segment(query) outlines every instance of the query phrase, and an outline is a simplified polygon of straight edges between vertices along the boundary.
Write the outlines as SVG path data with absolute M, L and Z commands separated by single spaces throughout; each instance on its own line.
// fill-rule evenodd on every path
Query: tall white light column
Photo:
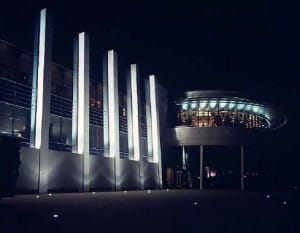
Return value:
M 104 63 L 103 87 L 104 121 L 104 147 L 108 157 L 114 158 L 115 184 L 115 189 L 120 191 L 120 161 L 119 150 L 120 146 L 119 137 L 119 117 L 118 84 L 117 61 L 117 53 L 113 50 L 109 50 L 107 56 L 107 63 L 105 60 Z
M 160 133 L 160 127 L 159 116 L 157 98 L 157 87 L 156 78 L 154 75 L 150 75 L 149 78 L 149 90 L 150 104 L 151 118 L 152 140 L 153 158 L 153 162 L 158 164 L 158 183 L 161 189 L 162 185 L 162 175 L 161 154 Z
M 39 166 L 38 187 L 39 193 L 46 193 L 48 190 L 48 153 L 49 133 L 50 111 L 51 80 L 51 71 L 52 29 L 50 17 L 45 8 L 40 13 L 40 17 L 39 24 L 36 29 L 36 35 L 34 49 L 34 60 L 32 88 L 32 97 L 31 120 L 30 145 L 33 148 L 39 149 Z
M 139 172 L 140 188 L 144 190 L 144 171 L 143 160 L 141 157 L 141 151 L 140 147 L 141 143 L 140 134 L 141 136 L 141 131 L 140 124 L 141 126 L 140 117 L 140 102 L 139 83 L 139 79 L 138 68 L 136 64 L 131 64 L 130 69 L 129 75 L 127 77 L 127 111 L 128 133 L 128 138 L 129 158 L 139 162 Z
M 83 191 L 89 191 L 89 38 L 87 33 L 83 32 L 79 34 L 78 41 L 78 82 L 77 89 L 78 93 L 77 112 L 77 153 L 83 155 L 82 162 L 83 186 Z

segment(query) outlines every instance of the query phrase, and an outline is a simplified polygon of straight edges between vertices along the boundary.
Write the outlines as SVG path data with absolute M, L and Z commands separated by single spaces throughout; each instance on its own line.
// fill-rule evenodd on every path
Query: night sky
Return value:
M 286 179 L 299 179 L 299 134 L 300 130 L 299 123 L 299 53 L 300 49 L 299 26 L 299 6 L 288 1 L 210 1 L 186 1 L 172 0 L 100 1 L 96 4 L 85 0 L 78 3 L 74 1 L 52 1 L 48 3 L 41 1 L 10 0 L 5 3 L 1 1 L 0 6 L 0 37 L 22 48 L 32 51 L 34 22 L 41 8 L 48 7 L 51 11 L 54 21 L 53 59 L 56 63 L 72 68 L 72 39 L 76 37 L 78 32 L 85 31 L 90 34 L 91 42 L 91 71 L 96 74 L 101 66 L 101 56 L 107 50 L 113 48 L 117 50 L 119 54 L 120 79 L 125 77 L 125 70 L 132 62 L 139 63 L 143 77 L 152 73 L 157 74 L 160 83 L 167 87 L 170 100 L 173 100 L 184 91 L 196 89 L 218 89 L 247 91 L 262 98 L 275 103 L 285 111 L 289 121 L 287 126 L 277 132 L 276 144 Z

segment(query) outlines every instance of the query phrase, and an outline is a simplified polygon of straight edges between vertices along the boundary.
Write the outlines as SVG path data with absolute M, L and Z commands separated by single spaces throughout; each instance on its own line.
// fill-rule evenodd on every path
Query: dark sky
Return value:
M 299 115 L 299 53 L 300 49 L 299 24 L 299 4 L 288 1 L 239 0 L 231 1 L 224 1 L 154 0 L 119 1 L 113 0 L 88 2 L 90 1 L 39 1 L 11 0 L 6 2 L 0 1 L 0 37 L 28 50 L 32 50 L 32 44 L 34 20 L 41 8 L 46 7 L 50 9 L 54 19 L 54 25 L 53 58 L 55 62 L 71 68 L 72 60 L 72 40 L 78 32 L 85 31 L 89 33 L 91 38 L 92 70 L 96 71 L 101 65 L 101 55 L 108 49 L 115 48 L 119 54 L 120 76 L 124 76 L 125 69 L 132 62 L 139 63 L 143 76 L 153 73 L 157 74 L 160 82 L 168 88 L 170 99 L 173 99 L 183 91 L 197 89 L 213 89 L 244 90 L 277 103 L 286 113 L 290 123 L 281 130 L 280 137 L 282 141 L 280 147 L 284 154 L 282 158 L 287 158 L 287 166 L 293 165 L 293 173 L 298 167 L 294 164 L 299 162 L 298 142 L 300 138 Z

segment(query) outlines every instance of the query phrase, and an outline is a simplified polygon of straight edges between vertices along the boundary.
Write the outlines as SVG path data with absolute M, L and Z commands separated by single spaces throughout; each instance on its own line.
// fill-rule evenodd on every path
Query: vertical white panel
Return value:
M 132 99 L 131 97 L 132 105 L 131 103 L 132 109 L 132 128 L 133 148 L 133 159 L 138 161 L 139 159 L 140 161 L 140 129 L 139 110 L 138 91 L 138 85 L 137 68 L 136 64 L 132 64 L 130 68 L 131 74 L 131 93 Z
M 40 13 L 39 27 L 37 27 L 34 56 L 33 79 L 31 121 L 31 147 L 39 149 L 39 165 L 38 188 L 40 193 L 46 193 L 48 190 L 48 155 L 49 133 L 50 111 L 51 80 L 51 69 L 52 65 L 51 60 L 52 38 L 52 29 L 50 17 L 45 8 Z
M 78 88 L 77 86 L 78 92 L 78 107 L 77 124 L 78 122 L 77 130 L 78 134 L 77 135 L 77 153 L 82 154 L 83 156 L 83 191 L 89 191 L 89 39 L 88 35 L 84 32 L 79 34 L 78 41 Z
M 79 154 L 83 154 L 84 150 L 84 130 L 85 112 L 84 99 L 85 79 L 85 40 L 84 33 L 80 33 L 79 36 L 79 46 L 78 51 L 79 57 L 78 76 L 78 141 L 77 145 L 78 147 L 77 151 Z
M 118 84 L 116 70 L 116 58 L 115 51 L 111 49 L 108 53 L 108 105 L 109 137 L 109 153 L 110 157 L 120 156 L 119 155 L 119 117 L 118 96 Z
M 119 126 L 119 104 L 118 85 L 117 62 L 117 56 L 115 50 L 110 50 L 108 53 L 107 85 L 108 107 L 108 122 L 109 156 L 114 158 L 115 182 L 116 190 L 120 190 L 120 158 L 119 153 L 120 149 Z
M 44 81 L 45 61 L 46 33 L 46 9 L 41 10 L 40 18 L 39 39 L 39 46 L 38 65 L 37 86 L 37 93 L 36 116 L 35 137 L 35 148 L 39 149 L 41 147 L 42 133 L 43 110 L 44 86 Z
M 149 78 L 149 84 L 150 98 L 151 118 L 152 133 L 153 153 L 153 162 L 158 163 L 160 162 L 161 153 L 160 136 L 159 120 L 158 113 L 157 105 L 156 90 L 156 80 L 154 75 L 150 75 Z

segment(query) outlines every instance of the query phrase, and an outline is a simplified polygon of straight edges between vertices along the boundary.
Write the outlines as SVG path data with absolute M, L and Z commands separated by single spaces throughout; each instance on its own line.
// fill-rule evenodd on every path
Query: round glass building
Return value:
M 176 126 L 205 127 L 229 127 L 252 128 L 269 128 L 274 129 L 283 126 L 286 122 L 286 118 L 278 111 L 275 108 L 268 104 L 256 101 L 252 99 L 244 97 L 239 92 L 215 91 L 191 91 L 185 92 L 184 96 L 176 100 L 177 110 L 177 122 Z
M 164 141 L 167 146 L 181 148 L 182 158 L 182 171 L 187 172 L 188 151 L 190 146 L 194 148 L 199 147 L 200 163 L 199 174 L 199 188 L 203 188 L 204 165 L 203 159 L 205 148 L 219 147 L 220 148 L 231 147 L 240 148 L 240 189 L 244 190 L 244 156 L 246 147 L 253 147 L 258 148 L 261 146 L 267 146 L 272 140 L 271 132 L 276 129 L 280 128 L 286 124 L 287 120 L 286 116 L 274 106 L 261 100 L 260 98 L 248 96 L 240 92 L 206 90 L 202 91 L 192 91 L 186 92 L 179 98 L 175 101 L 176 107 L 176 123 L 164 133 Z

